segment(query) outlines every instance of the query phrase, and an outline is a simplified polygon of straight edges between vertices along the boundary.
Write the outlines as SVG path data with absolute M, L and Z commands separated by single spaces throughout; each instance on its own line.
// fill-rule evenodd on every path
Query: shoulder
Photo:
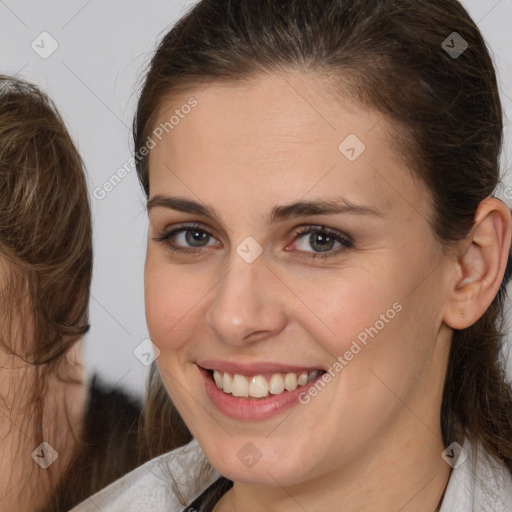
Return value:
M 512 477 L 505 465 L 495 460 L 479 445 L 474 445 L 466 439 L 463 449 L 456 462 L 449 481 L 440 512 L 471 512 L 478 510 L 491 510 L 495 512 L 508 512 L 512 503 Z
M 142 510 L 150 512 L 181 512 L 183 508 L 192 502 L 210 485 L 220 476 L 208 463 L 199 445 L 194 439 L 189 444 L 153 459 L 113 483 L 74 508 L 70 512 L 96 512 L 100 510 L 104 512 L 138 512 Z

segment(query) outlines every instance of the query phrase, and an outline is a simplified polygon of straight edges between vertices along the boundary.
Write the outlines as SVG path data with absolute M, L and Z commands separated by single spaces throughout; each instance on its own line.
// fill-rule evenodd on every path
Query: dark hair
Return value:
M 153 128 L 163 103 L 208 82 L 236 83 L 264 73 L 281 73 L 292 69 L 324 76 L 335 97 L 347 97 L 382 113 L 395 129 L 396 152 L 428 187 L 432 198 L 430 225 L 441 242 L 446 245 L 465 239 L 472 227 L 479 202 L 493 194 L 500 181 L 499 161 L 503 134 L 502 110 L 493 63 L 481 33 L 460 3 L 455 0 L 203 0 L 191 9 L 162 40 L 152 60 L 142 89 L 134 122 L 135 151 L 138 156 Z M 474 442 L 481 442 L 485 450 L 512 470 L 512 390 L 506 378 L 500 352 L 507 271 L 501 287 L 488 310 L 475 324 L 463 330 L 454 330 L 441 410 L 441 427 L 445 445 L 465 437 Z M 153 374 L 147 406 L 149 432 L 159 432 L 154 427 L 172 422 L 172 404 L 156 410 L 154 398 L 159 396 L 162 385 Z M 137 157 L 137 172 L 144 191 L 150 196 L 149 157 Z M 469 45 L 461 55 L 449 54 L 443 42 L 459 38 L 452 33 L 457 32 Z M 165 447 L 165 435 L 162 431 L 154 446 Z
M 69 510 L 147 460 L 147 456 L 139 447 L 138 441 L 139 437 L 138 425 L 141 409 L 140 404 L 120 389 L 106 386 L 95 375 L 91 380 L 88 392 L 88 401 L 78 448 L 67 470 L 63 475 L 45 507 L 39 512 L 63 512 Z

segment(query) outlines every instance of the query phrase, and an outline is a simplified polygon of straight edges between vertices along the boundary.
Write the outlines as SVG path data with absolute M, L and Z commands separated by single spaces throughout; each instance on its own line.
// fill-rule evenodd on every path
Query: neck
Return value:
M 378 456 L 371 450 L 357 461 L 321 478 L 294 486 L 267 488 L 235 482 L 233 488 L 225 494 L 214 511 L 221 512 L 250 510 L 256 512 L 290 511 L 305 510 L 312 512 L 330 510 L 341 510 L 345 512 L 361 512 L 371 510 L 411 512 L 436 512 L 450 475 L 450 468 L 439 455 L 445 450 L 442 442 L 429 433 L 422 439 L 415 438 L 414 442 L 404 438 L 392 444 L 394 450 L 381 450 Z

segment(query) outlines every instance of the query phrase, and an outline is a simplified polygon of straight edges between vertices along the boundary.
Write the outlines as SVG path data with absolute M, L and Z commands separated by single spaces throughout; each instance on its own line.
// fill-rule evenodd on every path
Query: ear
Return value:
M 510 248 L 512 232 L 512 222 L 510 210 L 503 202 L 495 198 L 487 198 L 480 203 L 476 212 L 474 225 L 470 233 L 459 245 L 457 261 L 457 274 L 443 318 L 446 324 L 455 329 L 463 329 L 472 325 L 481 318 L 494 299 L 502 282 L 506 267 Z

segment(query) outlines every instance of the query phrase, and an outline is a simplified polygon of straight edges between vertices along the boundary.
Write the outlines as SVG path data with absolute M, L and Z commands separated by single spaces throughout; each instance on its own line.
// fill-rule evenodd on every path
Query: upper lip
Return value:
M 272 362 L 258 362 L 243 364 L 230 361 L 216 360 L 207 360 L 196 363 L 202 368 L 208 370 L 215 370 L 229 373 L 230 374 L 237 374 L 247 376 L 251 376 L 263 374 L 284 373 L 299 373 L 323 369 L 319 366 L 299 366 L 289 365 Z

